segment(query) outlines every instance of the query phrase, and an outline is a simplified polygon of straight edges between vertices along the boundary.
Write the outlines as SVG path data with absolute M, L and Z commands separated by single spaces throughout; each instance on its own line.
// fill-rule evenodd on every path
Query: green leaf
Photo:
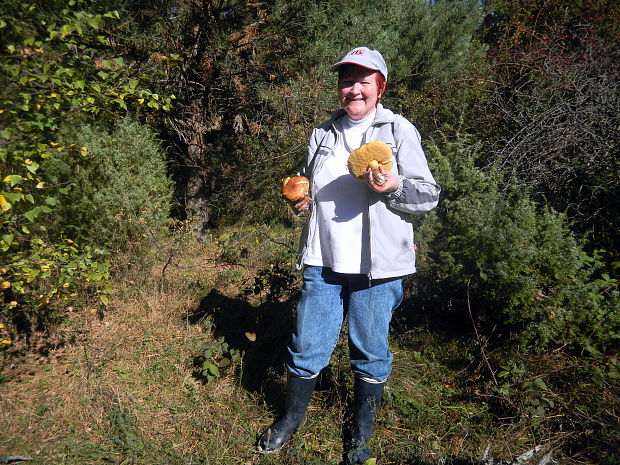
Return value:
M 119 15 L 118 11 L 114 10 L 112 11 L 106 12 L 103 16 L 108 18 L 119 19 L 120 19 L 120 15 Z
M 207 373 L 215 377 L 219 377 L 220 375 L 219 368 L 214 364 L 208 360 L 203 363 L 203 372 Z
M 22 176 L 16 175 L 10 175 L 5 177 L 4 182 L 8 182 L 10 185 L 12 187 L 22 182 L 24 178 Z
M 39 207 L 35 207 L 35 208 L 25 213 L 24 212 L 24 217 L 26 217 L 29 221 L 34 222 L 35 219 L 39 216 L 40 212 L 41 212 Z
M 106 306 L 108 306 L 109 302 L 109 299 L 107 295 L 103 294 L 102 294 L 99 296 L 102 303 Z
M 546 390 L 547 388 L 546 384 L 545 383 L 542 379 L 543 378 L 535 378 L 533 385 L 542 390 Z
M 26 165 L 27 170 L 34 174 L 38 170 L 39 166 L 39 164 L 38 163 L 33 161 L 33 162 L 28 165 Z
M 22 193 L 2 192 L 2 196 L 7 199 L 10 203 L 14 203 L 19 201 L 22 197 Z
M 98 29 L 102 18 L 100 15 L 92 15 L 94 16 L 90 16 L 87 20 L 88 25 L 95 30 Z

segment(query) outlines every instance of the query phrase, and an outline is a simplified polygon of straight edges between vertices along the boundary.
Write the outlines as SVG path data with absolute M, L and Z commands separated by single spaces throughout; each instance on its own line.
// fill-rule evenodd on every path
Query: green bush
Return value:
M 481 326 L 488 328 L 499 327 L 499 333 L 516 337 L 524 346 L 539 349 L 552 345 L 585 346 L 589 344 L 605 349 L 617 343 L 620 331 L 617 281 L 601 273 L 602 264 L 599 255 L 589 256 L 571 232 L 565 216 L 533 202 L 517 181 L 502 189 L 501 175 L 495 170 L 483 171 L 475 167 L 477 147 L 462 139 L 430 146 L 428 152 L 437 178 L 443 189 L 440 207 L 424 219 L 419 228 L 423 255 L 419 280 L 424 290 L 418 298 L 434 308 L 461 311 L 469 325 L 469 310 Z
M 100 126 L 82 125 L 64 131 L 61 139 L 66 150 L 43 165 L 43 170 L 53 189 L 58 190 L 60 201 L 54 210 L 56 226 L 65 235 L 83 243 L 105 247 L 114 252 L 140 249 L 146 238 L 156 237 L 168 224 L 173 192 L 172 183 L 166 173 L 165 157 L 160 145 L 151 129 L 129 119 L 123 119 L 110 133 Z

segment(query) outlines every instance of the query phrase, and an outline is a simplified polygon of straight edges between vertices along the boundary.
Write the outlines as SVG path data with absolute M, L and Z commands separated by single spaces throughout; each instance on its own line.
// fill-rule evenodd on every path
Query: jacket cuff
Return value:
M 403 182 L 404 176 L 398 176 L 398 182 L 399 180 L 398 186 L 396 190 L 385 195 L 390 200 L 395 200 L 399 199 L 402 193 L 403 189 Z

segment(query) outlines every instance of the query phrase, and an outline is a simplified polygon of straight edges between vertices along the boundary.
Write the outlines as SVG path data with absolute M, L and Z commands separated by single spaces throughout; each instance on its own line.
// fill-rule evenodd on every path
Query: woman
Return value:
M 429 211 L 437 205 L 440 190 L 428 168 L 417 129 L 404 118 L 384 108 L 379 101 L 385 91 L 388 74 L 386 64 L 378 51 L 358 46 L 330 69 L 338 73 L 338 95 L 341 108 L 327 121 L 315 128 L 310 138 L 308 156 L 301 174 L 311 180 L 312 200 L 305 198 L 292 205 L 299 213 L 311 206 L 311 215 L 300 242 L 298 265 L 303 267 L 303 286 L 287 358 L 288 381 L 285 414 L 259 438 L 258 450 L 267 453 L 279 450 L 302 422 L 320 371 L 328 365 L 330 356 L 336 345 L 344 317 L 348 317 L 348 335 L 351 367 L 355 375 L 353 425 L 350 442 L 346 446 L 346 464 L 361 464 L 372 456 L 367 444 L 371 436 L 376 410 L 380 402 L 385 382 L 390 374 L 392 355 L 388 349 L 388 332 L 392 313 L 403 298 L 402 277 L 415 272 L 415 255 L 410 214 Z M 348 173 L 347 164 L 348 155 L 363 144 L 375 140 L 383 141 L 393 149 L 393 169 L 389 171 L 379 168 L 386 179 L 380 186 L 368 168 L 363 183 Z

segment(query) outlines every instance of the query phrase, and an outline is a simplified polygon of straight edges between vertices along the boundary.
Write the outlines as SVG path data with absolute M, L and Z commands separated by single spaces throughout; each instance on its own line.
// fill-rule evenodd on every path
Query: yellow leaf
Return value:
M 1 341 L 3 342 L 1 343 L 6 344 L 11 344 L 11 340 L 9 339 L 5 339 Z
M 144 98 L 139 98 L 138 101 L 139 104 L 143 104 L 145 100 Z
M 7 281 L 3 281 L 0 285 L 0 288 L 5 289 L 7 289 L 11 287 L 11 283 Z
M 254 342 L 256 341 L 256 333 L 250 332 L 245 332 L 244 334 L 249 341 Z
M 32 164 L 32 161 L 29 159 L 25 159 L 27 160 L 24 160 L 24 162 L 27 166 L 28 165 Z
M 64 283 L 63 286 L 63 288 L 66 288 L 70 286 L 70 284 L 68 283 Z
M 45 182 L 39 182 L 36 186 L 37 189 L 43 189 L 45 186 Z

